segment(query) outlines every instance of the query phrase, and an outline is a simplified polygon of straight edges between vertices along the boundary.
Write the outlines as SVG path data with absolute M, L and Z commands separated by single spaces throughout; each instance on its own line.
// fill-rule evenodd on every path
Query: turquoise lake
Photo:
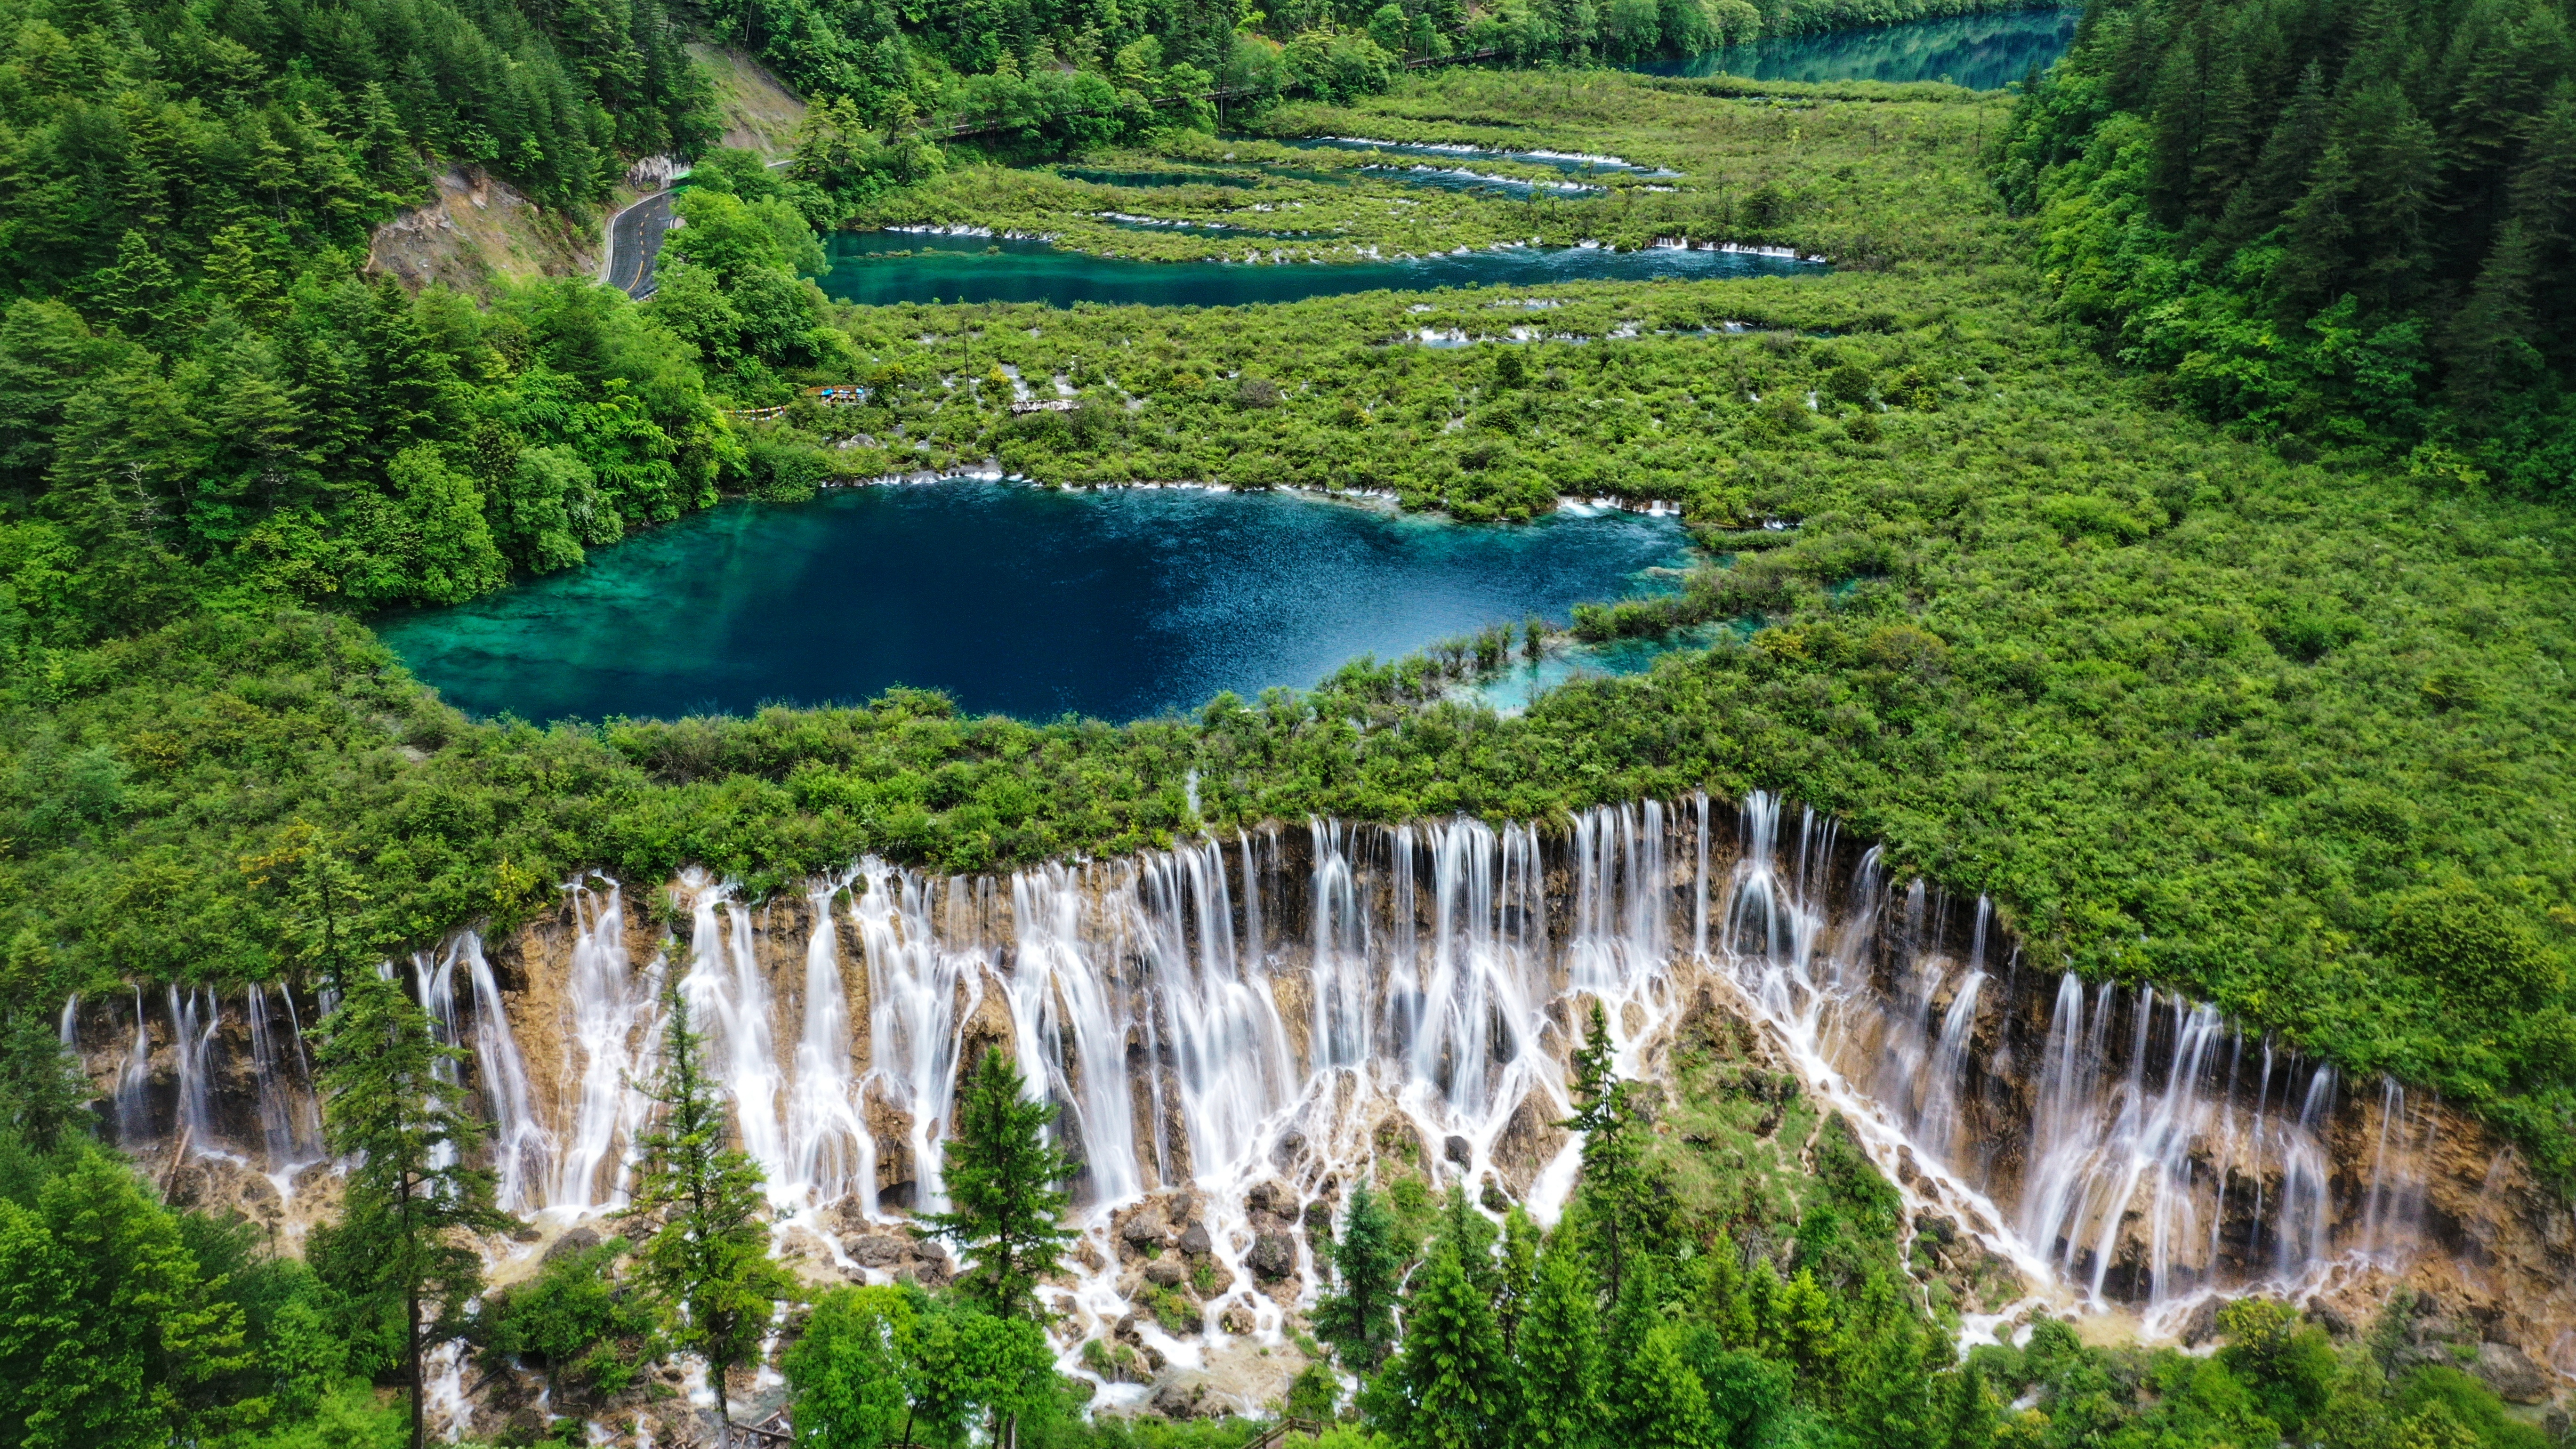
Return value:
M 1623 252 L 1600 248 L 1508 248 L 1401 261 L 1345 263 L 1148 262 L 1061 250 L 1045 242 L 925 233 L 876 231 L 835 233 L 827 239 L 829 266 L 818 284 L 836 300 L 858 304 L 1030 302 L 1070 308 L 1075 302 L 1176 306 L 1224 306 L 1283 302 L 1380 290 L 1428 290 L 1442 287 L 1531 286 L 1577 281 L 1821 274 L 1822 264 L 1756 254 L 1670 249 Z M 1265 238 L 1246 236 L 1245 249 L 1282 245 Z
M 1490 624 L 1538 614 L 1563 624 L 1575 603 L 1663 589 L 1691 554 L 1676 519 L 1572 510 L 1526 525 L 1471 525 L 1303 495 L 1148 489 L 1055 492 L 1024 485 L 954 480 L 831 492 L 803 505 L 728 504 L 599 551 L 588 565 L 455 608 L 384 616 L 374 628 L 414 672 L 462 710 L 542 721 L 751 712 L 766 703 L 860 702 L 896 684 L 945 690 L 966 710 L 1045 720 L 1072 713 L 1121 721 L 1194 708 L 1224 689 L 1249 697 L 1270 686 L 1308 687 L 1363 653 L 1392 659 Z
M 2081 11 L 2068 9 L 2006 11 L 1764 39 L 1679 60 L 1635 67 L 1648 73 L 1687 76 L 1733 75 L 1755 80 L 1813 82 L 1866 80 L 1896 83 L 1941 81 L 1979 90 L 1998 90 L 2023 79 L 2034 66 L 2045 69 L 2071 48 Z

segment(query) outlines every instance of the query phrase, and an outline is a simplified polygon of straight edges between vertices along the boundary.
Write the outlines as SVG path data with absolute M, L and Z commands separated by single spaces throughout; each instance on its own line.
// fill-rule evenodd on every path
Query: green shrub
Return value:
M 624 1238 L 613 1238 L 546 1263 L 536 1278 L 487 1299 L 481 1319 L 485 1342 L 490 1350 L 541 1363 L 558 1390 L 579 1396 L 612 1395 L 631 1387 L 663 1350 L 653 1315 L 639 1294 L 621 1279 L 619 1264 L 629 1246 Z

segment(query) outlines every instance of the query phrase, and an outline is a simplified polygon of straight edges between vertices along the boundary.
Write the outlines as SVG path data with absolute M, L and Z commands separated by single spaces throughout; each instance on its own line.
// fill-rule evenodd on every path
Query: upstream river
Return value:
M 1268 686 L 1311 687 L 1346 661 L 1367 653 L 1391 659 L 1489 624 L 1539 614 L 1563 624 L 1573 604 L 1670 586 L 1656 570 L 1690 561 L 1677 520 L 1571 509 L 1527 525 L 1471 525 L 1312 496 L 1155 489 L 1056 492 L 1024 485 L 958 480 L 830 492 L 802 505 L 727 504 L 599 551 L 588 565 L 457 607 L 389 616 L 374 624 L 386 644 L 451 703 L 475 714 L 511 713 L 533 721 L 752 712 L 764 703 L 859 702 L 897 684 L 946 690 L 964 709 L 1044 720 L 1069 712 L 1120 721 L 1195 707 L 1223 689 L 1249 698 Z

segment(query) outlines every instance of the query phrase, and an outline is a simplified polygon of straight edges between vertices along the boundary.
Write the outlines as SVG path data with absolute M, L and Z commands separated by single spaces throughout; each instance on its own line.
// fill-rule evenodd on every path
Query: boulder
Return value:
M 2225 1301 L 2212 1296 L 2201 1301 L 2186 1318 L 2180 1329 L 2180 1341 L 2187 1348 L 2197 1348 L 2218 1338 L 2218 1317 Z
M 2519 1347 L 2496 1342 L 2480 1343 L 2472 1371 L 2502 1398 L 2512 1403 L 2529 1405 L 2547 1402 L 2551 1398 L 2549 1378 Z
M 1287 1277 L 1296 1271 L 1297 1255 L 1294 1242 L 1289 1234 L 1282 1232 L 1266 1232 L 1257 1237 L 1246 1259 L 1246 1264 L 1255 1275 L 1266 1280 L 1275 1280 Z
M 844 1240 L 843 1250 L 855 1261 L 867 1267 L 888 1268 L 908 1257 L 908 1246 L 902 1239 L 888 1235 L 877 1234 L 852 1237 Z
M 602 1239 L 596 1231 L 586 1226 L 576 1226 L 557 1239 L 544 1253 L 541 1262 L 548 1264 L 588 1251 L 598 1246 Z
M 1169 1240 L 1169 1228 L 1159 1215 L 1149 1211 L 1140 1211 L 1125 1222 L 1120 1229 L 1120 1239 L 1138 1250 L 1152 1250 L 1162 1246 Z
M 2306 1313 L 2310 1320 L 2324 1328 L 2331 1337 L 2338 1339 L 2348 1339 L 2354 1336 L 2355 1330 L 2353 1324 L 2344 1315 L 2321 1299 L 2312 1297 L 2306 1306 Z
M 1194 1257 L 1204 1257 L 1213 1252 L 1212 1236 L 1204 1223 L 1193 1222 L 1182 1232 L 1179 1242 L 1180 1249 L 1184 1254 Z
M 1472 1165 L 1472 1145 L 1466 1137 L 1459 1135 L 1450 1135 L 1444 1139 L 1444 1155 L 1447 1161 L 1462 1167 Z
M 1207 1411 L 1206 1385 L 1201 1382 L 1186 1383 L 1176 1381 L 1165 1384 L 1156 1390 L 1150 1401 L 1150 1407 L 1153 1412 L 1168 1419 L 1183 1420 L 1198 1416 Z
M 1154 1260 L 1145 1265 L 1143 1272 L 1146 1280 L 1158 1286 L 1169 1288 L 1178 1287 L 1187 1281 L 1188 1273 L 1184 1265 L 1176 1259 L 1163 1258 Z
M 1220 1317 L 1220 1325 L 1226 1333 L 1238 1336 L 1249 1335 L 1257 1330 L 1258 1319 L 1249 1306 L 1238 1302 L 1228 1306 Z

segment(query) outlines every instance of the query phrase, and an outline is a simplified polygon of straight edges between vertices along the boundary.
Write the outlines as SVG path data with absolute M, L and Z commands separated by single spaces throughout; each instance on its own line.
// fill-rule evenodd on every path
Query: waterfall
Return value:
M 208 1061 L 209 1050 L 221 1021 L 217 1001 L 210 989 L 194 988 L 183 992 L 176 986 L 169 988 L 169 1003 L 174 1026 L 173 1045 L 179 1080 L 179 1120 L 188 1151 L 198 1156 L 224 1155 L 221 1136 L 212 1116 Z
M 704 1036 L 710 1075 L 733 1100 L 735 1126 L 745 1152 L 764 1170 L 772 1203 L 793 1207 L 793 1175 L 781 1113 L 784 1081 L 775 1047 L 774 1006 L 757 955 L 751 912 L 733 899 L 731 887 L 691 877 L 686 884 L 692 913 L 690 967 L 679 988 L 688 1004 L 693 1028 Z
M 1143 858 L 1133 888 L 1118 892 L 1153 1010 L 1164 1024 L 1193 1171 L 1201 1184 L 1217 1185 L 1248 1168 L 1262 1144 L 1261 1126 L 1284 1104 L 1291 1085 L 1284 1029 L 1274 998 L 1257 967 L 1248 971 L 1239 957 L 1222 847 L 1212 842 Z
M 881 1091 L 891 1106 L 910 1115 L 906 1161 L 914 1176 L 914 1209 L 935 1212 L 946 1208 L 935 1151 L 955 1089 L 961 1053 L 955 1027 L 962 1014 L 970 1016 L 981 1001 L 985 982 L 980 960 L 969 953 L 943 951 L 931 921 L 932 880 L 872 860 L 862 866 L 851 913 L 868 969 L 870 1011 L 868 1084 Z M 961 883 L 952 878 L 941 883 L 953 900 Z
M 148 1099 L 151 1045 L 140 986 L 133 991 L 133 1028 L 114 1092 L 114 1100 L 119 1140 L 130 1145 L 148 1141 L 153 1135 Z
M 803 1001 L 803 1028 L 796 1045 L 788 1111 L 789 1194 L 801 1205 L 814 1206 L 855 1194 L 868 1215 L 877 1212 L 875 1145 L 860 1110 L 851 1065 L 852 1046 L 847 1000 L 842 980 L 831 901 L 846 882 L 829 880 L 807 895 L 812 924 L 806 952 Z
M 1622 1074 L 1648 1074 L 1702 996 L 1739 1008 L 1898 1184 L 1909 1214 L 1950 1218 L 2052 1304 L 2133 1304 L 2164 1325 L 2211 1292 L 2264 1285 L 2291 1292 L 2341 1262 L 2399 1263 L 2422 1237 L 2432 1112 L 2390 1082 L 2346 1094 L 2337 1072 L 2172 991 L 2025 973 L 1991 901 L 1937 891 L 1818 813 L 1758 791 L 1734 805 L 1700 795 L 1582 809 L 1557 826 L 1456 817 L 1375 826 L 1332 819 L 1193 837 L 1123 857 L 1046 863 L 999 875 L 939 876 L 866 857 L 766 906 L 699 872 L 676 883 L 680 940 L 631 943 L 621 886 L 594 875 L 564 884 L 569 959 L 513 958 L 467 931 L 406 963 L 438 1037 L 473 1060 L 441 1076 L 486 1119 L 502 1205 L 525 1216 L 583 1217 L 627 1200 L 634 1141 L 650 1119 L 666 982 L 687 998 L 745 1152 L 762 1167 L 784 1227 L 819 1232 L 947 1205 L 939 1168 L 963 1068 L 987 1046 L 1013 1053 L 1032 1097 L 1052 1102 L 1091 1267 L 1058 1306 L 1086 1334 L 1123 1315 L 1112 1225 L 1140 1204 L 1202 1227 L 1235 1281 L 1205 1312 L 1248 1311 L 1268 1343 L 1282 1330 L 1280 1306 L 1255 1286 L 1251 1250 L 1396 1152 L 1441 1188 L 1504 1193 L 1551 1221 L 1572 1187 L 1581 1144 L 1552 1126 L 1570 1114 L 1565 1065 L 1593 1003 L 1603 1006 Z M 198 1155 L 226 1153 L 225 1124 L 258 1125 L 247 1151 L 287 1178 L 321 1152 L 294 997 L 272 986 L 242 993 L 243 1034 L 222 1035 L 211 991 L 169 988 L 174 1099 L 157 1104 L 142 992 L 113 1092 L 121 1137 L 133 1144 L 184 1135 Z M 1178 1363 L 1199 1351 L 1167 1335 L 1152 1341 Z M 2338 1175 L 2329 1143 L 2360 1143 Z M 548 1054 L 533 1079 L 520 1041 Z M 247 1083 L 255 1115 L 224 1096 Z
M 565 1124 L 562 1147 L 547 1200 L 548 1209 L 573 1214 L 622 1205 L 626 1198 L 626 1154 L 645 1121 L 650 1103 L 645 1094 L 658 1063 L 660 1033 L 657 986 L 666 965 L 658 956 L 649 975 L 640 978 L 629 966 L 621 887 L 606 881 L 601 892 L 578 880 L 566 889 L 574 927 L 568 975 L 562 1089 L 555 1120 Z
M 1371 1025 L 1371 962 L 1374 934 L 1349 851 L 1352 831 L 1340 822 L 1312 819 L 1308 829 L 1313 860 L 1309 906 L 1313 922 L 1310 955 L 1312 1019 L 1308 1048 L 1312 1070 L 1357 1069 L 1370 1059 L 1373 1049 Z
M 1073 867 L 1051 865 L 1013 875 L 1011 905 L 1017 940 L 1013 965 L 1006 987 L 1022 1071 L 1031 1087 L 1065 1105 L 1065 1119 L 1058 1131 L 1076 1144 L 1075 1156 L 1088 1178 L 1089 1203 L 1119 1204 L 1133 1199 L 1144 1190 L 1136 1152 L 1134 1099 L 1126 1067 L 1128 1002 L 1117 974 L 1094 969 L 1086 881 Z
M 473 1055 L 486 1111 L 493 1121 L 493 1161 L 497 1171 L 496 1202 L 505 1211 L 533 1211 L 543 1205 L 543 1185 L 552 1178 L 554 1141 L 533 1109 L 524 1062 L 515 1039 L 504 1002 L 483 951 L 479 935 L 468 930 L 459 938 L 458 951 L 467 966 L 475 1001 L 475 1044 Z
M 320 1127 L 309 1069 L 287 991 L 281 987 L 275 992 L 286 1020 L 283 1046 L 270 1003 L 270 989 L 255 983 L 245 990 L 244 1007 L 267 1170 L 284 1198 L 290 1196 L 295 1170 L 322 1159 Z

